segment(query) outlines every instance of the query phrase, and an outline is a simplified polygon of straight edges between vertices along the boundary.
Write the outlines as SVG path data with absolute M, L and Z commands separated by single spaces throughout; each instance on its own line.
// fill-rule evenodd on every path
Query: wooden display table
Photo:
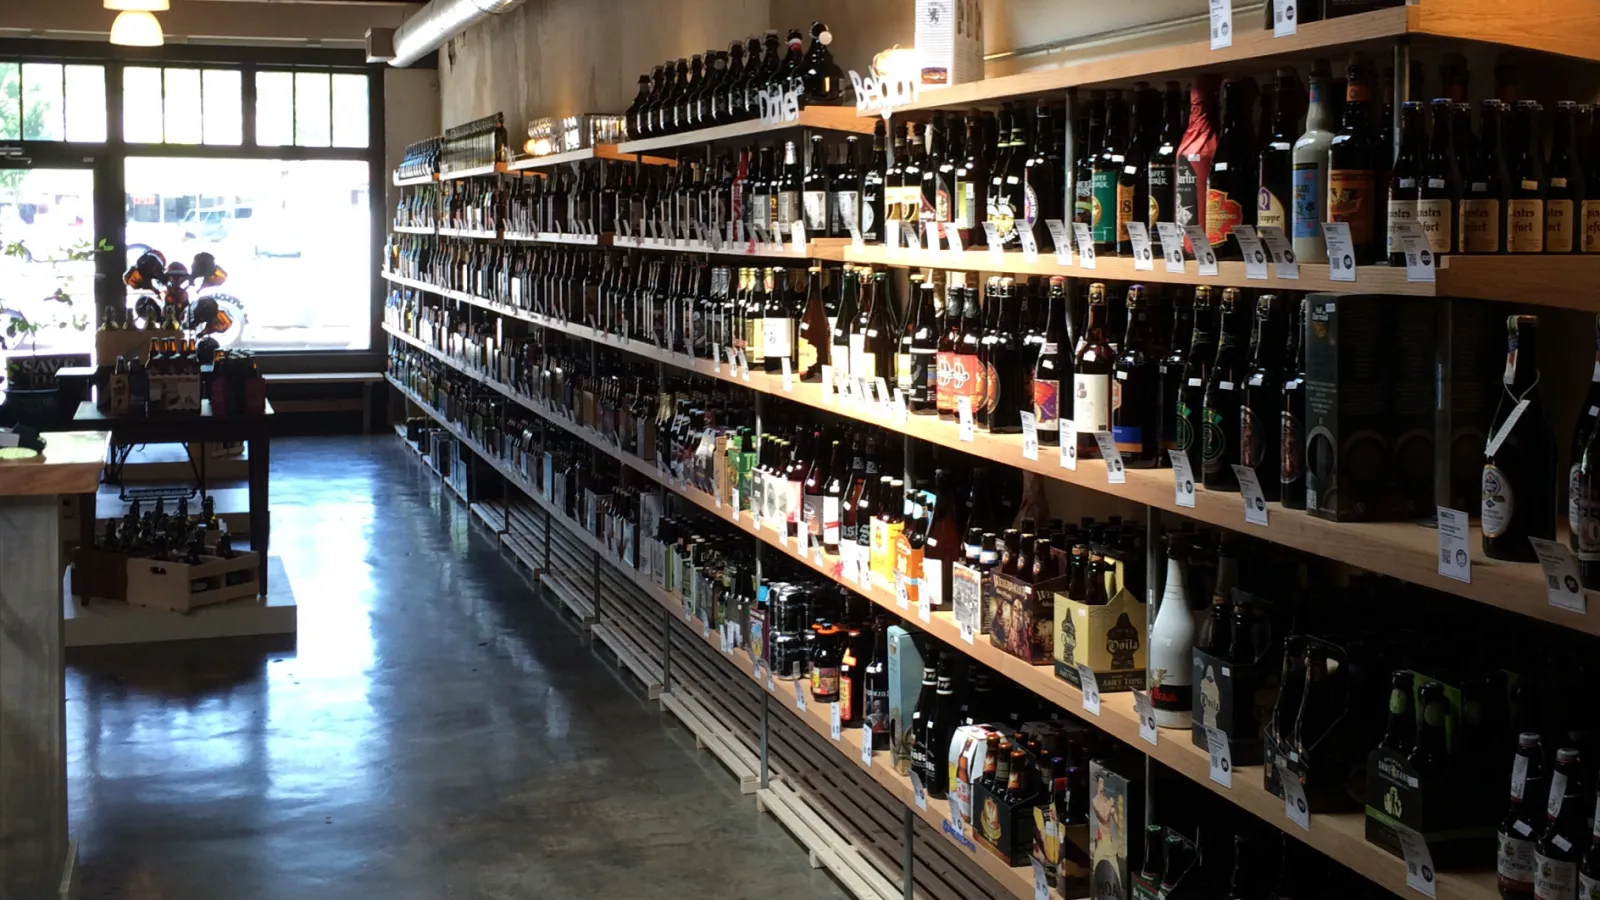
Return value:
M 87 496 L 92 528 L 92 497 L 97 490 L 111 435 L 104 431 L 48 433 L 46 452 L 39 458 L 19 462 L 0 461 L 0 620 L 5 624 L 0 630 L 0 897 L 50 898 L 71 887 L 76 854 L 67 837 L 67 802 L 62 574 L 61 496 Z

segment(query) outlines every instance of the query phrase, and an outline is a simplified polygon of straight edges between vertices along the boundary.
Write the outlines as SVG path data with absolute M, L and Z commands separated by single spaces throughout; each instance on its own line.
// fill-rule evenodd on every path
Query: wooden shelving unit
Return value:
M 618 152 L 624 154 L 646 154 L 656 151 L 744 138 L 756 138 L 792 129 L 824 129 L 869 134 L 873 131 L 873 120 L 860 118 L 853 107 L 810 107 L 800 110 L 798 119 L 774 123 L 757 119 L 680 133 L 625 142 L 617 145 Z
M 499 240 L 501 236 L 500 231 L 489 229 L 470 229 L 443 227 L 438 227 L 437 234 L 442 237 L 449 237 L 488 240 Z
M 649 250 L 696 253 L 720 256 L 779 259 L 843 261 L 849 241 L 845 239 L 829 238 L 812 239 L 807 242 L 804 252 L 797 252 L 789 242 L 773 243 L 738 242 L 715 245 L 705 241 L 617 236 L 613 236 L 613 246 Z
M 394 186 L 399 187 L 419 186 L 434 183 L 440 180 L 438 175 L 436 173 L 427 175 L 404 178 L 392 174 L 391 181 Z
M 505 231 L 501 236 L 506 242 L 539 243 L 596 247 L 613 246 L 613 237 L 611 233 L 593 234 L 573 234 L 557 232 L 518 233 Z
M 432 226 L 415 226 L 391 225 L 390 229 L 393 233 L 417 235 L 433 235 L 437 233 L 437 229 Z
M 601 144 L 593 147 L 533 157 L 528 157 L 512 160 L 506 167 L 511 171 L 523 171 L 577 163 L 595 159 L 602 159 L 624 161 L 636 161 L 650 165 L 676 165 L 676 161 L 668 158 L 647 156 L 637 153 L 623 151 L 618 144 Z

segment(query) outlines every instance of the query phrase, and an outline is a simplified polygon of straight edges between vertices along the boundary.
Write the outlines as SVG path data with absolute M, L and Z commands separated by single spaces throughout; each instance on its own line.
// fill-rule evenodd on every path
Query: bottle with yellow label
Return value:
M 1572 100 L 1558 101 L 1553 121 L 1544 217 L 1545 230 L 1544 249 L 1547 253 L 1576 253 L 1581 243 L 1579 214 L 1579 205 L 1584 194 L 1584 175 L 1581 164 L 1581 155 L 1576 147 L 1574 120 L 1576 105 Z
M 1504 210 L 1509 202 L 1508 179 L 1502 143 L 1502 121 L 1505 104 L 1491 97 L 1481 102 L 1481 125 L 1477 151 L 1465 176 L 1458 220 L 1459 245 L 1461 253 L 1488 254 L 1504 252 Z
M 1462 201 L 1461 174 L 1458 167 L 1453 122 L 1455 115 L 1452 102 L 1447 99 L 1436 99 L 1431 103 L 1432 134 L 1419 178 L 1418 193 L 1415 217 L 1428 237 L 1430 248 L 1435 255 L 1457 252 L 1460 245 L 1456 212 Z
M 1357 264 L 1368 265 L 1376 263 L 1384 255 L 1387 234 L 1378 227 L 1385 222 L 1378 210 L 1383 188 L 1377 177 L 1390 150 L 1372 126 L 1372 107 L 1376 74 L 1369 57 L 1359 52 L 1352 56 L 1347 71 L 1346 97 L 1341 128 L 1329 144 L 1326 221 L 1347 223 Z
M 1515 108 L 1516 115 L 1515 130 L 1519 145 L 1510 162 L 1509 197 L 1505 218 L 1506 248 L 1509 253 L 1541 253 L 1544 249 L 1545 225 L 1544 221 L 1546 188 L 1545 173 L 1539 151 L 1538 122 L 1539 104 L 1534 101 L 1517 101 Z

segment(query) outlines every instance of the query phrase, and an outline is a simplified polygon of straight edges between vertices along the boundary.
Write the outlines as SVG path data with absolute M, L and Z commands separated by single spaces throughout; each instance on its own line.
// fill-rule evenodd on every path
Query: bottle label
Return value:
M 1600 199 L 1589 200 L 1582 201 L 1581 210 L 1583 235 L 1582 239 L 1581 252 L 1588 253 L 1600 253 Z
M 1414 221 L 1416 217 L 1418 204 L 1416 200 L 1392 200 L 1388 201 L 1386 252 L 1392 254 L 1403 252 L 1398 237 L 1399 230 L 1397 227 L 1400 223 Z
M 820 539 L 822 532 L 822 496 L 807 494 L 803 496 L 801 510 L 801 533 L 808 535 L 814 539 Z
M 1015 208 L 1008 193 L 1000 192 L 998 196 L 990 196 L 988 221 L 993 222 L 1002 244 L 1007 246 L 1017 240 L 1018 215 L 1021 211 Z
M 1358 247 L 1371 244 L 1375 237 L 1375 215 L 1376 211 L 1375 174 L 1372 170 L 1330 169 L 1328 173 L 1328 221 L 1348 223 L 1352 243 Z
M 786 318 L 764 318 L 762 330 L 764 357 L 783 357 L 790 356 L 792 352 L 792 321 Z
M 1253 409 L 1248 406 L 1243 406 L 1240 411 L 1241 422 L 1240 433 L 1240 463 L 1253 469 L 1259 468 L 1266 462 L 1268 442 L 1268 429 Z
M 1033 408 L 1036 432 L 1058 433 L 1060 428 L 1059 415 L 1059 396 L 1060 384 L 1059 380 L 1034 378 L 1033 383 Z
M 947 181 L 940 175 L 936 180 L 934 213 L 935 221 L 942 223 L 948 223 L 953 221 L 954 213 L 952 205 L 952 196 Z
M 1421 225 L 1428 239 L 1430 249 L 1437 255 L 1454 252 L 1455 248 L 1451 244 L 1451 232 L 1453 220 L 1452 200 L 1446 199 L 1417 200 L 1415 218 Z
M 878 229 L 878 215 L 877 211 L 882 198 L 871 194 L 865 194 L 859 207 L 860 211 L 860 229 L 865 240 L 874 241 L 881 239 Z
M 1168 221 L 1161 207 L 1161 200 L 1171 195 L 1173 185 L 1173 166 L 1169 163 L 1160 163 L 1149 166 L 1149 218 L 1146 226 L 1154 231 L 1157 222 Z
M 1111 397 L 1110 376 L 1103 374 L 1085 374 L 1079 373 L 1074 375 L 1073 390 L 1073 420 L 1080 435 L 1109 430 Z
M 955 354 L 947 351 L 939 351 L 936 356 L 935 388 L 936 394 L 936 408 L 941 415 L 955 415 L 955 406 L 953 388 L 951 383 Z
M 1287 233 L 1289 225 L 1287 215 L 1287 210 L 1281 197 L 1275 193 L 1267 186 L 1263 185 L 1259 190 L 1257 201 L 1257 227 L 1278 227 Z
M 954 193 L 955 201 L 954 222 L 959 229 L 971 229 L 975 227 L 973 212 L 976 202 L 976 189 L 974 183 L 970 180 L 959 181 Z
M 803 332 L 799 338 L 798 365 L 798 372 L 803 376 L 816 368 L 819 356 L 818 348 Z
M 1491 537 L 1500 537 L 1506 533 L 1511 522 L 1514 508 L 1514 500 L 1512 488 L 1504 473 L 1493 464 L 1484 465 L 1482 476 L 1481 524 L 1484 535 Z
M 1544 242 L 1546 252 L 1559 253 L 1571 253 L 1574 248 L 1574 202 L 1569 199 L 1551 199 L 1546 201 L 1545 210 L 1545 233 Z
M 776 219 L 775 224 L 786 232 L 791 223 L 800 219 L 802 214 L 798 192 L 792 191 L 779 191 L 776 197 Z
M 1092 227 L 1094 222 L 1093 209 L 1093 192 L 1092 179 L 1080 179 L 1075 186 L 1073 211 L 1075 224 L 1086 224 Z
M 1499 837 L 1499 852 L 1497 856 L 1498 883 L 1502 891 L 1523 895 L 1532 892 L 1534 885 L 1535 854 L 1533 841 L 1502 833 Z
M 1600 900 L 1600 879 L 1593 878 L 1580 874 L 1577 896 L 1578 900 Z
M 1116 189 L 1117 204 L 1116 241 L 1123 244 L 1130 240 L 1127 229 L 1127 224 L 1131 221 L 1135 221 L 1135 200 L 1136 186 L 1131 184 L 1123 184 L 1119 182 Z
M 1459 230 L 1462 253 L 1498 253 L 1500 246 L 1500 201 L 1496 199 L 1463 200 L 1461 205 Z
M 1203 442 L 1202 465 L 1204 474 L 1213 474 L 1222 472 L 1224 468 L 1223 462 L 1229 441 L 1223 427 L 1223 416 L 1214 409 L 1206 408 L 1202 410 L 1203 433 Z
M 841 539 L 840 526 L 840 498 L 829 495 L 824 495 L 822 505 L 822 538 L 825 545 L 830 546 L 835 546 L 839 544 Z
M 1570 467 L 1569 484 L 1569 521 L 1573 547 L 1579 559 L 1587 562 L 1600 561 L 1600 492 L 1595 491 L 1596 485 L 1582 478 L 1579 464 L 1575 464 Z
M 1304 453 L 1304 432 L 1302 424 L 1292 412 L 1284 411 L 1281 418 L 1281 439 L 1282 457 L 1280 461 L 1280 482 L 1285 485 L 1298 483 L 1303 477 Z
M 1544 249 L 1543 201 L 1536 199 L 1511 199 L 1507 209 L 1507 251 L 1513 253 L 1541 253 Z
M 832 193 L 830 201 L 831 205 L 830 214 L 836 232 L 848 233 L 847 223 L 854 220 L 860 228 L 860 194 L 855 191 L 837 191 Z
M 1024 184 L 1024 201 L 1023 218 L 1027 227 L 1031 230 L 1039 220 L 1039 203 L 1037 193 L 1031 179 Z
M 1321 235 L 1320 225 L 1323 220 L 1321 210 L 1323 197 L 1319 187 L 1320 166 L 1316 163 L 1296 164 L 1293 174 L 1293 206 L 1292 237 L 1298 239 L 1318 239 Z
M 1193 685 L 1185 684 L 1181 685 L 1168 683 L 1164 678 L 1159 684 L 1152 684 L 1150 691 L 1151 704 L 1154 709 L 1177 713 L 1193 712 Z
M 839 715 L 841 723 L 849 723 L 853 721 L 852 710 L 852 701 L 855 689 L 854 685 L 855 677 L 846 677 L 840 676 L 838 694 Z M 853 671 L 859 672 L 859 669 Z
M 958 410 L 958 398 L 964 396 L 968 398 L 974 414 L 979 411 L 984 393 L 983 376 L 983 367 L 977 356 L 970 354 L 952 354 L 949 376 L 950 410 Z
M 765 333 L 764 320 L 752 317 L 746 319 L 746 361 L 752 363 L 764 361 L 765 356 Z
M 826 191 L 820 190 L 804 191 L 803 198 L 804 220 L 806 230 L 810 235 L 825 236 L 828 230 L 828 195 Z
M 811 674 L 811 687 L 813 696 L 819 698 L 836 696 L 839 692 L 840 680 L 838 666 L 814 665 Z
M 1143 455 L 1145 451 L 1144 432 L 1140 426 L 1128 425 L 1114 425 L 1111 429 L 1114 441 L 1119 451 L 1126 454 Z
M 1175 437 L 1176 449 L 1187 452 L 1195 446 L 1196 432 L 1194 425 L 1194 411 L 1190 406 L 1180 400 L 1176 406 L 1175 415 Z
M 1176 208 L 1174 212 L 1174 221 L 1181 229 L 1193 224 L 1201 224 L 1204 211 L 1204 198 L 1200 193 L 1200 179 L 1193 163 L 1183 159 L 1176 166 Z
M 1114 240 L 1116 232 L 1117 185 L 1115 172 L 1107 170 L 1096 170 L 1093 174 L 1093 187 L 1091 224 L 1093 233 L 1093 238 L 1096 243 L 1107 243 Z
M 1214 187 L 1208 187 L 1207 195 L 1205 227 L 1208 240 L 1214 248 L 1223 248 L 1234 226 L 1244 221 L 1243 205 L 1229 194 Z
M 984 363 L 981 390 L 979 395 L 973 405 L 973 410 L 975 414 L 981 413 L 986 414 L 991 413 L 998 408 L 999 395 L 1001 384 L 995 367 L 990 363 Z
M 896 361 L 896 374 L 895 385 L 908 400 L 914 388 L 915 382 L 914 362 L 913 357 L 910 353 L 897 353 L 895 357 Z
M 1534 897 L 1538 900 L 1574 900 L 1577 884 L 1577 863 L 1552 859 L 1536 853 L 1534 865 Z
M 863 721 L 876 733 L 886 733 L 890 727 L 889 708 L 889 699 L 886 678 L 881 687 L 869 684 L 865 691 L 863 701 Z
M 921 578 L 919 586 L 920 599 L 925 600 L 930 609 L 938 609 L 942 607 L 947 593 L 945 583 L 948 571 L 943 560 L 928 558 L 924 553 L 921 563 Z

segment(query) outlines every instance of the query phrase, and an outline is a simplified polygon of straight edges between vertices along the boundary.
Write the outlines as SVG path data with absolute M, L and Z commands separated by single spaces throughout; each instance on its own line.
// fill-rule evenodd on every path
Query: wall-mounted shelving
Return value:
M 645 154 L 659 150 L 701 145 L 744 138 L 756 138 L 793 129 L 825 129 L 870 134 L 873 129 L 873 121 L 859 117 L 853 107 L 809 107 L 800 110 L 798 118 L 786 121 L 772 122 L 756 119 L 696 130 L 626 142 L 616 145 L 620 154 Z

